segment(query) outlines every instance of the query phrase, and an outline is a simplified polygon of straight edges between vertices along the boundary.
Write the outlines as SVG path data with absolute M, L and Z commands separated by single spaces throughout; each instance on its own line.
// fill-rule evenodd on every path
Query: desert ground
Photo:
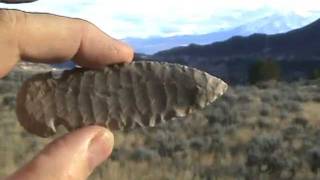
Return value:
M 128 132 L 115 132 L 115 147 L 111 158 L 93 173 L 90 179 L 129 180 L 135 179 L 144 180 L 169 180 L 254 179 L 320 179 L 320 81 L 301 80 L 297 82 L 277 82 L 265 83 L 253 86 L 231 86 L 225 95 L 203 111 L 196 112 L 191 116 L 166 123 L 157 127 L 143 130 L 139 129 Z M 15 113 L 15 96 L 23 80 L 27 78 L 21 71 L 16 71 L 0 81 L 0 177 L 4 177 L 21 166 L 29 160 L 53 138 L 40 138 L 25 131 L 17 121 Z M 58 137 L 66 131 L 59 129 Z

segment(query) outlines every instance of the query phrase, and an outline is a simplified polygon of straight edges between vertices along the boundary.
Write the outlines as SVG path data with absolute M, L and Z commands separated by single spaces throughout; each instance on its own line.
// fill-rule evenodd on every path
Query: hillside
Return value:
M 115 147 L 110 159 L 97 169 L 89 179 L 96 180 L 104 179 L 117 180 L 137 179 L 146 180 L 176 179 L 182 180 L 219 179 L 319 179 L 320 166 L 319 162 L 320 156 L 320 124 L 318 111 L 320 107 L 319 81 L 303 81 L 305 82 L 290 83 L 266 84 L 262 86 L 231 86 L 226 94 L 206 109 L 191 116 L 161 125 L 157 128 L 125 132 L 115 131 Z M 15 115 L 15 96 L 21 83 L 16 77 L 30 77 L 29 71 L 13 71 L 4 79 L 0 79 L 0 139 L 1 143 L 0 150 L 0 177 L 4 177 L 15 170 L 33 157 L 46 144 L 50 142 L 52 138 L 45 139 L 37 137 L 25 131 L 19 124 Z M 66 131 L 59 128 L 59 136 Z
M 239 22 L 236 26 L 227 28 L 220 29 L 206 34 L 179 35 L 167 37 L 161 37 L 139 38 L 127 38 L 123 40 L 130 44 L 134 48 L 136 52 L 149 54 L 153 54 L 157 52 L 176 47 L 181 46 L 185 46 L 193 43 L 196 44 L 203 45 L 208 44 L 213 42 L 222 41 L 226 40 L 234 36 L 247 36 L 255 33 L 274 34 L 287 32 L 294 29 L 304 26 L 311 22 L 315 20 L 315 17 L 304 17 L 294 13 L 286 14 L 276 14 L 276 13 L 254 19 L 250 21 L 243 21 Z M 226 19 L 225 22 L 229 22 Z
M 166 57 L 183 55 L 184 56 L 210 57 L 217 58 L 225 58 L 237 56 L 239 57 L 248 56 L 268 56 L 277 57 L 283 59 L 296 59 L 300 58 L 307 59 L 320 59 L 320 49 L 319 45 L 320 39 L 320 19 L 311 24 L 299 29 L 284 33 L 274 35 L 258 34 L 254 34 L 247 37 L 235 36 L 226 41 L 214 43 L 207 45 L 196 45 L 194 44 L 187 47 L 179 47 L 157 53 L 154 55 L 157 56 Z
M 207 45 L 196 45 L 194 44 L 187 47 L 179 47 L 164 51 L 155 54 L 154 58 L 165 61 L 181 63 L 196 67 L 218 76 L 230 83 L 246 83 L 248 78 L 248 70 L 254 61 L 265 59 L 277 60 L 283 71 L 282 75 L 284 80 L 294 80 L 309 77 L 311 72 L 320 67 L 320 19 L 302 28 L 285 33 L 272 35 L 256 34 L 246 37 L 235 36 L 226 41 L 214 43 Z

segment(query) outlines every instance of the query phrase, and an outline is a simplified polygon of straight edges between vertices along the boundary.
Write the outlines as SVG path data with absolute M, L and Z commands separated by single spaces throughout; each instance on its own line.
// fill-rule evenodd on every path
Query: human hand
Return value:
M 112 133 L 103 127 L 95 126 L 89 126 L 70 133 L 52 142 L 47 146 L 30 162 L 7 178 L 7 180 L 85 180 L 97 166 L 103 162 L 111 153 L 114 141 Z
M 100 68 L 109 64 L 130 62 L 133 58 L 133 50 L 128 46 L 112 38 L 105 34 L 92 24 L 83 20 L 69 18 L 47 14 L 36 14 L 26 13 L 21 11 L 0 9 L 0 78 L 5 76 L 15 65 L 21 59 L 34 62 L 57 63 L 72 59 L 79 65 L 91 68 Z M 13 180 L 45 179 L 48 180 L 53 179 L 57 180 L 70 179 L 86 179 L 96 166 L 97 166 L 109 156 L 112 150 L 114 141 L 112 133 L 108 130 L 104 128 L 96 126 L 90 126 L 75 131 L 55 140 L 46 147 L 30 162 L 10 176 L 6 179 Z
M 94 25 L 84 20 L 64 17 L 42 13 L 28 13 L 20 11 L 0 9 L 0 51 L 1 55 L 0 78 L 6 75 L 21 59 L 33 62 L 50 63 L 59 63 L 71 59 L 80 65 L 89 68 L 100 68 L 110 64 L 131 62 L 133 58 L 133 50 L 127 45 L 105 34 Z

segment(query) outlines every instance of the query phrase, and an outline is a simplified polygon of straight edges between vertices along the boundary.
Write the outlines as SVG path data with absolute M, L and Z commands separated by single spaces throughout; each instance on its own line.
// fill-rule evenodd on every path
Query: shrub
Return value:
M 280 108 L 282 109 L 280 110 L 285 110 L 291 113 L 294 113 L 302 111 L 302 108 L 301 103 L 299 103 L 295 101 L 289 100 L 283 100 Z
M 306 127 L 307 126 L 309 121 L 307 121 L 309 120 L 304 117 L 298 116 L 300 117 L 297 117 L 293 119 L 293 123 L 298 124 L 296 125 L 301 125 L 302 127 Z
M 312 100 L 315 102 L 316 102 L 320 103 L 320 95 L 315 95 Z
M 311 167 L 312 172 L 317 173 L 318 173 L 318 172 L 320 168 L 320 147 L 315 147 L 311 149 L 310 149 L 307 154 L 307 159 L 309 163 L 310 169 Z
M 269 118 L 262 117 L 258 119 L 257 124 L 259 128 L 268 129 L 273 127 L 273 121 Z
M 190 147 L 191 149 L 200 150 L 206 147 L 206 145 L 208 145 L 207 141 L 206 143 L 205 140 L 206 139 L 199 137 L 193 137 L 195 138 L 191 138 L 190 141 Z
M 268 116 L 272 114 L 272 107 L 268 104 L 264 104 L 261 106 L 260 115 L 263 116 Z
M 14 108 L 16 104 L 16 100 L 15 96 L 7 96 L 3 98 L 2 103 L 3 105 L 8 106 L 11 108 Z
M 130 159 L 137 161 L 145 161 L 145 160 L 149 161 L 155 158 L 158 158 L 159 156 L 157 152 L 153 150 L 142 147 L 140 148 L 138 148 L 131 154 Z
M 312 72 L 311 79 L 320 79 L 320 69 L 316 69 Z
M 110 158 L 115 161 L 123 161 L 127 160 L 128 157 L 130 153 L 130 151 L 124 148 L 114 148 Z
M 282 140 L 277 137 L 264 135 L 259 135 L 251 140 L 248 145 L 247 154 L 247 160 L 246 165 L 250 167 L 251 166 L 260 166 L 266 163 L 266 159 L 272 158 L 271 157 L 271 155 L 280 147 L 281 141 Z
M 252 65 L 250 69 L 249 70 L 249 80 L 251 84 L 255 84 L 261 82 L 272 80 L 279 80 L 281 71 L 280 72 L 280 67 L 275 61 L 269 60 L 265 60 L 261 61 L 258 61 Z
M 4 81 L 0 80 L 0 94 L 8 93 L 11 92 L 9 93 L 14 93 L 18 91 L 18 86 L 19 86 L 18 84 L 14 82 Z
M 282 132 L 282 133 L 284 140 L 289 140 L 289 141 L 293 139 L 296 139 L 301 136 L 301 135 L 305 133 L 305 132 L 302 126 L 290 125 L 289 126 L 285 128 Z

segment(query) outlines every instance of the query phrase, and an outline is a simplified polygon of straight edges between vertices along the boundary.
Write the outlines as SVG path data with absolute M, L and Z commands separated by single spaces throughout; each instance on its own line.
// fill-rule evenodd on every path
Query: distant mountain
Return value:
M 202 45 L 225 40 L 231 37 L 239 35 L 241 36 L 245 36 L 256 33 L 273 34 L 287 32 L 287 31 L 301 27 L 311 22 L 316 18 L 312 17 L 303 17 L 293 13 L 289 13 L 291 14 L 283 15 L 273 14 L 236 27 L 215 32 L 207 34 L 199 35 L 187 35 L 167 37 L 155 37 L 143 39 L 139 38 L 128 38 L 123 40 L 130 44 L 130 45 L 134 47 L 135 51 L 140 53 L 151 54 L 167 49 L 179 46 L 186 46 L 190 44 L 198 44 Z
M 153 56 L 157 59 L 172 62 L 176 62 L 196 67 L 217 75 L 232 83 L 239 83 L 246 82 L 248 69 L 252 63 L 259 59 L 271 59 L 278 60 L 282 66 L 284 79 L 288 80 L 306 77 L 316 68 L 320 68 L 320 19 L 304 27 L 289 32 L 272 35 L 260 34 L 254 34 L 247 37 L 237 36 L 231 38 L 223 42 L 218 42 L 207 45 L 197 45 L 193 44 L 186 47 L 179 47 L 164 51 L 158 52 Z
M 177 57 L 182 56 L 183 57 L 188 56 L 218 58 L 243 57 L 253 56 L 269 56 L 276 57 L 279 59 L 296 59 L 300 58 L 307 59 L 320 59 L 320 19 L 311 24 L 299 29 L 294 30 L 289 32 L 272 35 L 260 34 L 254 34 L 247 37 L 237 36 L 233 37 L 226 41 L 214 43 L 207 45 L 200 45 L 192 44 L 186 47 L 179 47 L 159 52 L 155 54 L 155 56 L 166 57 Z
M 284 14 L 286 15 L 272 14 L 274 15 L 264 17 L 246 24 L 236 28 L 237 31 L 241 33 L 237 35 L 247 34 L 248 35 L 256 33 L 265 34 L 270 34 L 268 35 L 287 32 L 294 29 L 300 28 L 310 23 L 318 18 L 319 17 L 305 17 L 298 15 L 294 13 Z

